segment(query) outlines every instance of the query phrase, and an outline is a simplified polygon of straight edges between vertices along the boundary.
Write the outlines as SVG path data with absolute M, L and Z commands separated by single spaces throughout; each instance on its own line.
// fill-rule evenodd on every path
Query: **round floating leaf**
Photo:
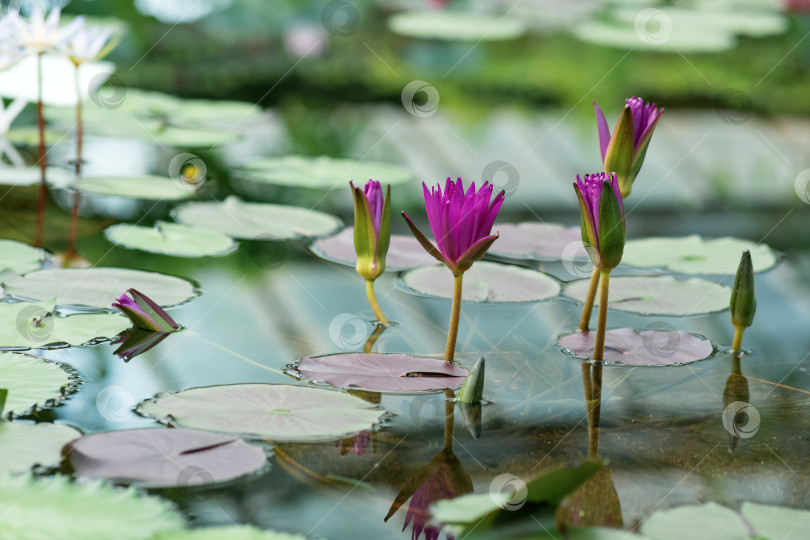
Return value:
M 276 158 L 264 158 L 248 163 L 243 167 L 249 178 L 277 185 L 324 189 L 348 189 L 348 181 L 354 181 L 355 185 L 364 185 L 370 178 L 386 184 L 400 184 L 410 180 L 414 177 L 408 170 L 392 164 L 325 157 L 284 156 Z
M 690 505 L 666 510 L 660 510 L 654 513 L 641 524 L 641 534 L 656 540 L 681 540 L 685 538 L 703 538 L 715 540 L 748 540 L 752 538 L 750 533 L 736 512 L 715 503 L 710 502 L 699 506 Z
M 171 201 L 187 199 L 195 196 L 195 190 L 185 182 L 175 181 L 168 177 L 146 175 L 135 177 L 91 177 L 82 179 L 79 184 L 79 189 L 83 193 L 147 200 Z
M 489 303 L 528 302 L 541 301 L 557 296 L 561 290 L 557 281 L 541 272 L 515 266 L 483 261 L 478 261 L 464 275 L 462 294 L 462 299 L 466 301 Z M 453 298 L 453 275 L 444 265 L 410 270 L 397 283 L 403 290 L 421 295 L 445 298 Z
M 679 280 L 669 276 L 657 276 L 653 277 L 616 277 L 610 279 L 609 290 L 609 308 L 644 315 L 667 315 L 678 316 L 704 314 L 722 311 L 729 308 L 730 288 L 717 283 L 698 278 Z M 573 282 L 564 288 L 564 295 L 577 301 L 584 302 L 590 281 L 586 279 Z
M 560 260 L 589 260 L 582 244 L 580 227 L 567 227 L 552 223 L 523 222 L 515 224 L 498 224 L 494 229 L 500 234 L 499 238 L 489 250 L 490 254 L 514 259 L 547 261 Z
M 105 235 L 112 243 L 123 246 L 129 249 L 137 249 L 149 252 L 189 258 L 224 255 L 235 249 L 236 244 L 230 237 L 214 231 L 165 222 L 157 222 L 154 227 L 145 227 L 127 224 L 120 224 L 109 227 L 105 230 Z
M 208 484 L 228 481 L 256 471 L 266 464 L 266 454 L 261 448 L 249 444 L 240 439 L 203 431 L 184 429 L 156 429 L 123 430 L 89 435 L 71 442 L 66 449 L 71 465 L 76 473 L 81 476 L 105 479 L 119 483 L 131 483 L 146 487 L 171 487 Z
M 778 260 L 771 248 L 764 244 L 730 237 L 711 239 L 704 239 L 697 235 L 682 237 L 659 237 L 631 240 L 626 243 L 622 263 L 638 267 L 662 267 L 672 271 L 687 274 L 714 274 L 731 276 L 735 275 L 740 256 L 744 250 L 750 250 L 755 272 L 766 270 L 777 264 Z
M 238 526 L 229 526 L 201 528 L 190 530 L 158 534 L 151 540 L 307 540 L 306 536 L 278 532 L 270 530 L 261 530 L 255 527 L 247 525 L 240 525 Z
M 232 237 L 240 239 L 272 238 L 281 240 L 322 236 L 334 233 L 341 225 L 340 219 L 330 215 L 305 208 L 281 205 L 244 202 L 230 195 L 224 202 L 202 202 L 187 203 L 174 210 L 174 218 L 181 223 L 196 227 L 217 231 Z
M 29 186 L 39 184 L 41 180 L 39 167 L 33 166 L 25 166 L 21 167 L 11 166 L 0 166 L 0 185 L 23 186 Z M 46 170 L 46 177 L 48 182 L 63 184 L 69 182 L 73 179 L 73 174 L 64 169 L 49 166 Z
M 370 428 L 379 421 L 384 412 L 363 400 L 344 393 L 331 390 L 279 384 L 237 384 L 196 388 L 175 393 L 163 393 L 138 405 L 138 413 L 185 427 L 263 438 L 275 441 L 309 441 L 338 439 Z
M 399 13 L 389 18 L 388 27 L 392 32 L 414 38 L 467 41 L 491 41 L 513 39 L 523 35 L 527 29 L 521 21 L 505 17 L 488 16 L 470 13 L 449 11 L 414 11 Z
M 74 484 L 65 476 L 38 478 L 28 475 L 1 475 L 0 480 L 0 514 L 3 518 L 0 528 L 0 540 L 40 539 L 57 540 L 110 540 L 145 540 L 159 532 L 180 529 L 184 524 L 179 514 L 174 511 L 170 503 L 158 497 L 148 497 L 133 489 L 118 489 L 99 481 Z
M 0 302 L 0 347 L 10 349 L 35 348 L 44 348 L 49 345 L 65 343 L 69 345 L 76 346 L 105 339 L 111 339 L 129 327 L 130 323 L 127 318 L 118 314 L 103 313 L 97 314 L 77 314 L 64 317 L 58 315 L 51 315 L 54 311 L 53 303 L 35 303 L 21 302 L 12 304 Z
M 593 20 L 578 24 L 572 31 L 574 36 L 585 42 L 624 49 L 647 50 L 665 53 L 719 52 L 733 48 L 737 42 L 732 32 L 718 28 L 708 28 L 704 25 L 694 25 L 685 26 L 652 21 L 649 27 L 642 22 L 636 27 L 635 21 L 613 21 Z
M 803 510 L 744 502 L 740 513 L 753 528 L 759 536 L 771 539 L 788 539 L 810 538 L 810 512 Z
M 391 235 L 389 248 L 386 259 L 386 269 L 393 272 L 434 265 L 436 261 L 435 257 L 430 256 L 413 236 L 399 235 Z M 336 235 L 318 240 L 311 244 L 310 249 L 315 255 L 323 259 L 353 267 L 357 264 L 357 259 L 354 244 L 353 227 L 348 227 Z
M 637 330 L 626 328 L 606 330 L 603 363 L 630 366 L 654 366 L 683 365 L 707 358 L 715 351 L 710 341 L 703 337 L 669 328 Z M 559 338 L 558 345 L 567 353 L 579 358 L 593 358 L 596 331 L 565 335 Z
M 2 239 L 0 242 L 0 266 L 21 274 L 37 270 L 42 264 L 46 257 L 46 253 L 41 249 L 32 247 L 23 243 L 11 240 Z
M 16 416 L 23 415 L 35 407 L 46 407 L 65 398 L 66 394 L 76 382 L 75 376 L 70 373 L 64 366 L 29 355 L 7 352 L 0 352 L 0 387 L 9 390 L 2 413 L 5 416 L 12 415 Z
M 81 436 L 80 432 L 72 427 L 60 424 L 43 423 L 33 424 L 18 422 L 0 422 L 0 454 L 3 458 L 0 462 L 0 474 L 25 472 L 36 465 L 47 467 L 57 466 L 62 458 L 62 447 L 69 442 Z
M 208 129 L 197 127 L 178 126 L 170 125 L 166 126 L 156 123 L 154 130 L 145 138 L 163 146 L 168 146 L 190 148 L 196 148 L 220 146 L 237 140 L 241 137 L 241 133 L 234 131 L 228 131 Z
M 163 274 L 122 268 L 93 268 L 83 269 L 55 268 L 35 271 L 22 276 L 7 271 L 0 273 L 0 278 L 7 294 L 26 299 L 37 300 L 47 300 L 56 298 L 56 305 L 98 308 L 111 308 L 113 302 L 125 291 L 130 288 L 137 289 L 163 307 L 176 305 L 184 302 L 198 294 L 196 287 L 187 280 Z
M 439 390 L 458 387 L 463 383 L 468 370 L 439 359 L 422 358 L 403 354 L 347 353 L 321 356 L 313 358 L 304 356 L 300 359 L 295 371 L 308 381 L 325 383 L 338 388 L 359 388 L 371 391 L 409 393 L 413 392 Z

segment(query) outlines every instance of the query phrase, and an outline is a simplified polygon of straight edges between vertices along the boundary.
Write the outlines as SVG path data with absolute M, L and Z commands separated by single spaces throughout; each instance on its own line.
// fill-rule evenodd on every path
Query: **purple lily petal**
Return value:
M 638 152 L 639 143 L 651 128 L 664 109 L 658 109 L 655 103 L 645 103 L 643 99 L 634 96 L 626 100 L 626 104 L 631 107 L 634 129 L 634 149 Z
M 380 183 L 377 181 L 370 179 L 364 187 L 364 193 L 369 202 L 372 214 L 373 222 L 377 236 L 378 238 L 381 225 L 383 208 L 384 206 L 383 194 Z
M 608 124 L 604 114 L 601 109 L 595 101 L 592 102 L 595 110 L 598 129 L 599 138 L 602 161 L 604 162 L 607 150 L 610 140 L 610 132 Z

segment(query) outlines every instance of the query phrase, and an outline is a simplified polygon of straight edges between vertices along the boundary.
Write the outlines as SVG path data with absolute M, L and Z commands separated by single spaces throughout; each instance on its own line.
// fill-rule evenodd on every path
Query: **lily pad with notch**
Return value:
M 104 232 L 110 242 L 131 249 L 179 257 L 194 258 L 209 256 L 221 256 L 232 252 L 237 246 L 236 242 L 229 236 L 206 229 L 158 221 L 153 228 L 127 224 L 119 224 L 108 227 Z
M 429 255 L 414 237 L 409 235 L 391 235 L 389 248 L 386 258 L 386 270 L 394 272 L 435 265 L 436 259 Z M 357 261 L 354 243 L 354 227 L 348 227 L 336 235 L 317 240 L 310 245 L 310 251 L 320 258 L 336 263 L 354 267 Z
M 67 443 L 81 436 L 81 432 L 72 427 L 62 424 L 42 423 L 33 424 L 25 422 L 0 422 L 0 455 L 4 456 L 0 464 L 0 474 L 7 473 L 20 473 L 30 470 L 34 465 L 48 468 L 58 466 L 62 459 L 61 449 Z
M 514 303 L 543 301 L 558 296 L 560 289 L 559 281 L 538 271 L 517 266 L 478 260 L 464 275 L 461 300 L 480 303 Z M 433 266 L 407 271 L 397 282 L 397 286 L 406 292 L 423 296 L 451 299 L 453 295 L 453 274 L 444 266 Z
M 364 185 L 370 178 L 391 185 L 406 183 L 414 178 L 411 172 L 401 166 L 385 163 L 334 158 L 325 156 L 316 157 L 294 156 L 263 158 L 249 162 L 241 167 L 244 175 L 253 180 L 283 186 L 320 189 L 347 188 L 349 181 L 354 181 L 355 185 Z
M 47 254 L 43 249 L 30 246 L 21 242 L 5 239 L 0 239 L 0 265 L 5 269 L 9 269 L 17 273 L 21 274 L 33 271 L 39 269 L 47 258 Z
M 400 354 L 356 353 L 344 353 L 314 357 L 302 356 L 292 372 L 288 372 L 312 382 L 325 383 L 337 388 L 349 388 L 380 392 L 401 393 L 410 393 L 441 390 L 458 387 L 464 382 L 468 371 L 464 368 L 441 360 Z
M 248 383 L 194 388 L 174 393 L 164 393 L 143 402 L 137 408 L 138 413 L 172 425 L 275 441 L 309 441 L 336 440 L 369 429 L 379 422 L 385 411 L 360 399 L 339 391 L 293 385 Z
M 45 408 L 56 405 L 78 386 L 78 376 L 66 366 L 26 354 L 7 352 L 0 352 L 0 387 L 8 391 L 2 413 L 6 417 L 21 416 L 36 408 Z

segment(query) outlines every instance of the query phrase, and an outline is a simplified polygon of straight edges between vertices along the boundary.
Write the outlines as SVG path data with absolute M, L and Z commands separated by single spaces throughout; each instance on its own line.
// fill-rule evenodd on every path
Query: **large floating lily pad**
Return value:
M 57 466 L 61 462 L 62 456 L 61 450 L 64 445 L 82 435 L 79 431 L 67 425 L 46 423 L 32 424 L 20 422 L 0 422 L 0 454 L 3 458 L 0 462 L 0 474 L 25 472 L 36 465 L 47 467 Z
M 47 361 L 41 358 L 28 355 L 8 352 L 0 352 L 0 388 L 7 389 L 8 393 L 2 415 L 9 415 L 18 416 L 26 413 L 35 407 L 46 407 L 63 399 L 78 380 L 62 365 Z
M 175 393 L 164 393 L 139 405 L 138 413 L 185 427 L 269 439 L 275 441 L 309 441 L 338 439 L 370 428 L 379 421 L 384 412 L 363 400 L 338 391 L 298 386 L 273 384 L 237 384 L 196 388 Z
M 195 190 L 187 183 L 167 177 L 145 175 L 133 177 L 91 177 L 82 179 L 79 184 L 79 190 L 83 193 L 130 198 L 144 200 L 172 201 L 192 198 L 195 194 Z
M 747 522 L 751 525 L 758 535 L 771 539 L 785 539 L 789 540 L 810 537 L 810 512 L 803 510 L 744 502 L 740 512 Z
M 491 16 L 455 11 L 413 11 L 396 14 L 388 19 L 388 27 L 392 32 L 414 38 L 467 41 L 491 41 L 513 39 L 523 35 L 527 29 L 520 20 L 499 16 Z
M 32 247 L 26 244 L 12 240 L 0 239 L 0 267 L 10 269 L 15 272 L 21 274 L 29 272 L 40 268 L 46 257 L 44 250 Z
M 338 388 L 359 388 L 372 391 L 395 392 L 405 393 L 446 389 L 461 386 L 467 374 L 467 370 L 439 359 L 422 358 L 403 354 L 347 353 L 312 358 L 304 356 L 300 358 L 296 370 L 302 377 L 314 382 L 323 382 Z
M 168 533 L 156 535 L 152 540 L 308 540 L 305 536 L 295 534 L 283 533 L 270 530 L 262 530 L 249 525 L 241 525 L 237 526 L 209 527 L 183 531 L 175 531 Z
M 40 539 L 57 540 L 110 540 L 145 540 L 159 532 L 180 529 L 185 523 L 169 502 L 157 497 L 148 497 L 133 489 L 118 489 L 98 480 L 74 485 L 66 476 L 37 478 L 27 475 L 0 475 L 0 514 L 3 518 L 0 530 L 0 540 Z
M 688 364 L 711 356 L 715 349 L 709 340 L 689 333 L 666 328 L 656 329 L 635 330 L 627 328 L 606 330 L 603 363 L 631 366 L 660 366 Z M 558 345 L 566 352 L 580 358 L 593 358 L 596 331 L 565 335 L 559 338 Z
M 364 185 L 370 178 L 386 184 L 400 184 L 412 179 L 413 175 L 406 169 L 392 164 L 325 157 L 284 156 L 276 158 L 264 158 L 244 164 L 244 170 L 249 178 L 277 185 L 325 189 L 339 188 L 347 190 L 349 181 L 354 181 L 355 185 Z
M 646 315 L 672 315 L 676 316 L 704 314 L 722 311 L 729 308 L 730 288 L 717 283 L 698 278 L 679 280 L 669 276 L 657 276 L 653 277 L 616 277 L 610 279 L 608 308 Z M 573 282 L 564 288 L 563 295 L 584 303 L 590 281 L 586 279 Z
M 0 185 L 23 186 L 37 185 L 41 181 L 39 168 L 35 166 L 25 166 L 21 167 L 4 165 L 0 167 Z M 49 166 L 46 170 L 46 178 L 48 182 L 58 183 L 62 184 L 73 180 L 73 173 L 64 169 Z
M 399 235 L 391 235 L 389 248 L 386 259 L 386 270 L 396 272 L 426 266 L 436 265 L 436 259 L 427 253 L 413 236 Z M 354 267 L 357 262 L 354 244 L 353 227 L 349 227 L 334 236 L 317 240 L 310 245 L 310 250 L 319 257 L 330 261 Z
M 8 349 L 45 348 L 54 344 L 63 344 L 78 346 L 88 343 L 113 338 L 130 326 L 129 320 L 122 315 L 109 313 L 77 314 L 64 317 L 54 313 L 55 309 L 53 303 L 0 303 L 0 347 Z
M 735 511 L 712 502 L 698 506 L 692 505 L 657 511 L 644 521 L 641 526 L 642 534 L 656 540 L 673 540 L 677 538 L 710 538 L 714 540 L 746 540 L 752 538 L 751 533 Z
M 120 268 L 94 268 L 84 269 L 56 268 L 40 270 L 21 276 L 9 271 L 0 272 L 0 277 L 6 293 L 20 298 L 34 300 L 49 300 L 55 298 L 57 305 L 97 308 L 111 308 L 113 301 L 129 288 L 137 289 L 163 307 L 178 305 L 199 294 L 195 286 L 185 279 L 158 273 Z
M 187 225 L 213 230 L 238 239 L 254 239 L 271 238 L 281 240 L 322 236 L 334 233 L 341 225 L 340 219 L 330 215 L 305 208 L 271 204 L 244 202 L 232 196 L 221 202 L 186 203 L 174 211 L 175 220 Z
M 530 302 L 545 300 L 557 296 L 561 289 L 556 280 L 540 272 L 515 266 L 484 261 L 478 261 L 464 274 L 462 300 L 485 303 Z M 453 275 L 445 266 L 435 266 L 412 270 L 406 273 L 397 284 L 405 291 L 427 296 L 443 298 L 453 298 Z
M 151 429 L 123 430 L 89 435 L 71 442 L 65 449 L 74 470 L 80 476 L 105 479 L 119 483 L 134 484 L 147 487 L 172 487 L 208 484 L 227 481 L 254 472 L 266 464 L 266 456 L 263 450 L 234 437 L 196 430 L 155 428 Z
M 589 260 L 582 244 L 580 227 L 566 227 L 559 224 L 549 223 L 524 222 L 515 224 L 498 224 L 494 229 L 501 235 L 489 251 L 490 254 L 514 259 L 547 261 L 556 260 Z
M 687 274 L 704 274 L 735 275 L 740 257 L 744 250 L 750 250 L 754 271 L 762 271 L 773 267 L 778 261 L 777 257 L 768 245 L 730 237 L 706 239 L 696 235 L 684 237 L 659 237 L 630 240 L 626 243 L 622 263 L 638 267 L 661 267 L 676 272 Z
M 224 255 L 235 249 L 236 243 L 228 236 L 214 231 L 165 222 L 157 222 L 154 227 L 145 227 L 127 224 L 120 224 L 109 227 L 105 230 L 105 234 L 112 243 L 123 246 L 129 249 L 137 249 L 149 252 L 189 258 Z

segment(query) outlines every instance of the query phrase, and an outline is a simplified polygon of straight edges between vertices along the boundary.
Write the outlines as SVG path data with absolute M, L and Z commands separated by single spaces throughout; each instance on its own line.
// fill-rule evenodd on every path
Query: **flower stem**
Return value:
M 386 326 L 390 326 L 389 322 L 383 313 L 377 301 L 374 289 L 374 280 L 366 280 L 366 291 L 369 303 L 379 323 L 380 323 Z
M 67 257 L 73 257 L 76 252 L 75 248 L 79 219 L 79 208 L 80 200 L 79 183 L 81 176 L 82 153 L 83 137 L 82 106 L 80 88 L 79 69 L 79 65 L 75 65 L 75 83 L 77 99 L 76 106 L 76 145 L 75 180 L 72 211 L 66 253 Z
M 446 399 L 445 404 L 445 422 L 444 445 L 444 450 L 452 453 L 452 449 L 454 437 L 454 419 L 455 395 L 453 389 L 445 389 L 445 395 Z
M 367 340 L 364 346 L 363 353 L 371 353 L 374 345 L 383 332 L 389 328 L 388 326 L 381 324 L 376 326 L 372 333 Z
M 735 327 L 735 332 L 731 348 L 733 352 L 739 353 L 741 349 L 741 345 L 743 336 L 744 328 L 740 327 Z
M 593 360 L 601 362 L 603 360 L 605 335 L 606 329 L 610 270 L 600 270 L 600 296 L 598 313 L 597 330 L 594 348 Z
M 451 318 L 448 333 L 448 339 L 445 352 L 444 361 L 451 362 L 454 358 L 455 349 L 459 325 L 462 294 L 462 290 L 463 272 L 454 276 L 454 288 Z
M 583 310 L 579 326 L 579 330 L 582 332 L 589 332 L 589 323 L 593 308 L 596 294 L 598 289 L 599 281 L 599 267 L 594 267 L 594 269 L 590 281 L 590 283 Z
M 592 384 L 592 393 L 590 402 L 588 405 L 590 411 L 589 426 L 589 457 L 596 458 L 598 456 L 599 433 L 601 410 L 601 402 L 602 372 L 603 368 L 601 363 L 596 363 L 591 366 Z
M 34 247 L 41 247 L 44 229 L 44 220 L 47 203 L 47 192 L 46 173 L 47 159 L 46 155 L 43 108 L 43 99 L 42 60 L 43 54 L 41 51 L 37 57 L 37 81 L 38 89 L 37 116 L 39 143 L 38 152 L 38 162 L 40 169 L 40 187 L 38 196 L 37 207 L 36 225 L 34 241 Z

